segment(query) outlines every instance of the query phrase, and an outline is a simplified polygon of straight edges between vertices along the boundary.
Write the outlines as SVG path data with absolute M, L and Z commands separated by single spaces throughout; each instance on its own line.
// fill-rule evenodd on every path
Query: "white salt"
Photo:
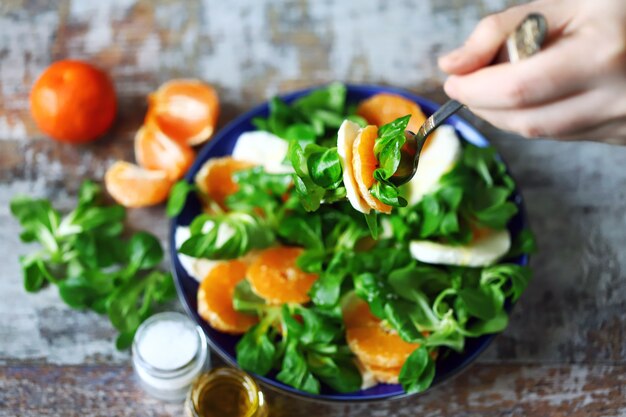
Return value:
M 185 323 L 178 321 L 169 321 L 163 321 L 155 322 L 145 329 L 144 333 L 138 342 L 138 350 L 140 355 L 145 361 L 156 369 L 165 370 L 173 370 L 184 366 L 190 362 L 196 354 L 198 349 L 198 337 L 196 331 Z

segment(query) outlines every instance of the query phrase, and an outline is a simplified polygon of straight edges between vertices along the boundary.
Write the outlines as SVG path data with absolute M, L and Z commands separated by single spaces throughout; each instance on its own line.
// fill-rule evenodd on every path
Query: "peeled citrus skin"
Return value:
M 59 141 L 71 143 L 84 143 L 92 141 L 105 133 L 113 123 L 117 109 L 115 92 L 113 84 L 109 77 L 104 72 L 85 62 L 71 60 L 57 61 L 47 68 L 34 84 L 30 96 L 31 113 L 39 128 L 44 132 Z

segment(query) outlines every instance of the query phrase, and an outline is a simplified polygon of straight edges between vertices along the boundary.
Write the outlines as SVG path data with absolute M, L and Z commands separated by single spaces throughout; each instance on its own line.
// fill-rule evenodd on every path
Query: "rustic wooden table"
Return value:
M 175 77 L 199 77 L 218 87 L 223 103 L 222 124 L 276 92 L 334 80 L 399 85 L 440 101 L 443 76 L 436 68 L 436 55 L 460 44 L 481 16 L 520 1 L 498 0 L 410 0 L 402 2 L 274 0 L 202 1 L 78 0 L 47 1 L 3 0 L 0 4 L 0 342 L 0 416 L 181 416 L 182 406 L 161 403 L 147 397 L 134 382 L 128 353 L 118 353 L 113 346 L 114 332 L 106 319 L 92 313 L 73 311 L 64 305 L 52 287 L 33 295 L 24 292 L 17 256 L 30 250 L 18 241 L 18 225 L 10 216 L 7 203 L 17 192 L 50 198 L 56 206 L 69 208 L 82 178 L 100 179 L 114 159 L 132 159 L 132 139 L 146 109 L 145 96 L 162 82 Z M 598 416 L 626 416 L 626 168 L 626 148 L 593 142 L 563 143 L 547 140 L 530 141 L 500 132 L 474 120 L 504 155 L 521 186 L 541 251 L 531 260 L 537 275 L 514 311 L 509 327 L 467 373 L 419 397 L 400 401 L 361 405 L 325 406 L 273 396 L 273 415 L 384 416 L 501 416 L 505 415 Z M 67 57 L 86 59 L 108 70 L 116 82 L 120 106 L 118 121 L 109 135 L 93 145 L 76 147 L 55 143 L 38 132 L 28 114 L 28 91 L 35 78 L 50 62 Z M 167 223 L 162 208 L 130 211 L 128 223 L 137 229 L 148 229 L 165 239 Z

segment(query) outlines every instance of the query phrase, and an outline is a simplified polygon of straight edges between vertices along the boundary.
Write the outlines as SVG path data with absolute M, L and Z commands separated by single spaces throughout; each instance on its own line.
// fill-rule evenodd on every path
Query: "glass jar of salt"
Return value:
M 157 398 L 168 401 L 183 401 L 194 379 L 207 367 L 209 359 L 206 338 L 202 330 L 181 313 L 171 312 L 166 312 L 154 315 L 148 319 L 140 326 L 135 335 L 132 348 L 133 366 L 141 385 L 148 393 Z

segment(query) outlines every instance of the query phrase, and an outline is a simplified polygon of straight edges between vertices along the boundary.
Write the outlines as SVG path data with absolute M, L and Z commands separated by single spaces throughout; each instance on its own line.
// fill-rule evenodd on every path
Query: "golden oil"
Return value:
M 234 368 L 220 367 L 199 376 L 194 383 L 190 391 L 185 404 L 186 413 L 190 417 L 268 417 L 268 408 L 263 395 L 255 381 L 246 373 Z

